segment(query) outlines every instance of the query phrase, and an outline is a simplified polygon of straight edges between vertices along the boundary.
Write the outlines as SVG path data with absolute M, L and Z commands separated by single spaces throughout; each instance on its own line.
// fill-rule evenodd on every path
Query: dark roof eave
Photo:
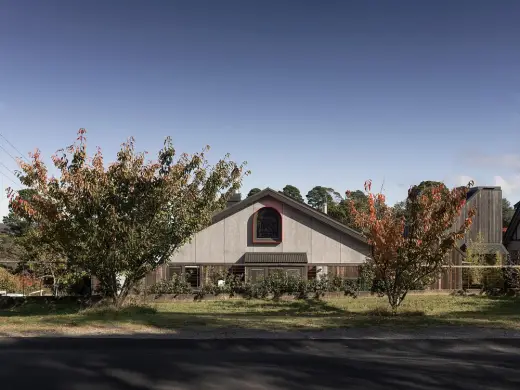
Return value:
M 508 245 L 512 238 L 514 232 L 518 227 L 520 223 L 520 207 L 516 207 L 515 212 L 511 221 L 505 233 L 504 232 L 503 241 L 504 245 Z

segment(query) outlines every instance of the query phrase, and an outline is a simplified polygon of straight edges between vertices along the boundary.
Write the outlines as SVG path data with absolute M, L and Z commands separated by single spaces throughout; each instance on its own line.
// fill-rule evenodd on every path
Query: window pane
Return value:
M 302 273 L 302 269 L 298 268 L 289 268 L 291 269 L 287 269 L 286 274 L 287 272 L 287 275 L 292 277 L 301 278 Z
M 248 270 L 249 278 L 252 282 L 255 282 L 265 277 L 265 269 L 261 268 L 255 269 L 257 268 L 253 268 Z
M 256 238 L 263 239 L 280 239 L 280 216 L 276 210 L 269 208 L 265 208 L 258 211 L 256 222 Z
M 200 274 L 199 267 L 195 266 L 187 266 L 185 267 L 186 279 L 190 285 L 194 288 L 199 287 Z
M 269 275 L 276 274 L 280 274 L 284 272 L 284 269 L 279 267 L 270 267 L 268 271 L 269 271 Z
M 167 271 L 167 280 L 171 280 L 174 274 L 175 275 L 181 275 L 182 271 L 180 266 L 168 266 Z

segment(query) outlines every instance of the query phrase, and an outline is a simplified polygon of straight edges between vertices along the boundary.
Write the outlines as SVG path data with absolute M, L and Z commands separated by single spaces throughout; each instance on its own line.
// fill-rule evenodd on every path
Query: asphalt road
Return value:
M 0 389 L 5 390 L 77 390 L 94 389 L 98 390 L 191 389 L 209 390 L 214 389 L 236 390 L 251 389 L 411 389 L 415 390 L 444 389 L 516 389 L 520 389 L 520 339 L 484 340 L 390 340 L 386 341 L 364 340 L 331 341 L 267 340 L 214 340 L 86 339 L 6 339 L 0 340 Z

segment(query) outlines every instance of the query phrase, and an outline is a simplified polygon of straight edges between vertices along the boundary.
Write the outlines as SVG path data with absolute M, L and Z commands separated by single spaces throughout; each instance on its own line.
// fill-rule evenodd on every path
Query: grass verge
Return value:
M 231 300 L 190 302 L 182 301 L 141 306 L 131 305 L 119 310 L 107 307 L 88 308 L 83 310 L 70 304 L 49 306 L 28 304 L 9 310 L 0 311 L 0 335 L 23 335 L 53 333 L 70 334 L 143 333 L 156 333 L 222 329 L 242 329 L 275 331 L 316 330 L 373 326 L 390 327 L 412 327 L 458 325 L 467 325 L 520 330 L 520 298 L 492 298 L 480 296 L 468 297 L 457 297 L 442 295 L 418 295 L 407 297 L 397 316 L 391 315 L 385 298 L 370 297 L 329 299 L 320 301 L 289 301 Z

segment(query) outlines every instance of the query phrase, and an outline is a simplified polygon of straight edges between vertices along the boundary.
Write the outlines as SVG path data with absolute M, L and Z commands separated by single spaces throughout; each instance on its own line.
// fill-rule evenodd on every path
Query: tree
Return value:
M 436 187 L 440 187 L 443 183 L 438 181 L 434 181 L 426 180 L 421 182 L 416 186 L 415 186 L 417 190 L 421 192 L 427 189 L 435 188 Z M 447 190 L 448 190 L 447 187 L 444 186 L 443 192 Z
M 147 274 L 166 262 L 176 250 L 189 241 L 193 235 L 209 224 L 213 213 L 224 206 L 229 198 L 239 187 L 244 174 L 243 165 L 238 165 L 227 156 L 211 167 L 205 157 L 208 147 L 201 152 L 191 155 L 183 154 L 176 158 L 176 152 L 169 137 L 165 142 L 156 161 L 145 162 L 145 153 L 135 152 L 133 137 L 122 145 L 115 162 L 105 167 L 102 154 L 99 148 L 92 158 L 87 158 L 85 130 L 81 128 L 76 142 L 64 151 L 59 151 L 52 158 L 54 165 L 60 173 L 60 178 L 47 177 L 47 168 L 41 159 L 39 150 L 30 155 L 31 163 L 20 162 L 22 184 L 37 191 L 30 202 L 9 191 L 10 203 L 16 215 L 24 218 L 31 217 L 36 223 L 33 238 L 35 242 L 57 248 L 70 265 L 84 271 L 98 279 L 103 293 L 117 305 L 121 305 L 133 287 Z
M 442 194 L 446 194 L 449 190 L 444 186 L 442 182 L 426 180 L 421 182 L 417 185 L 413 186 L 413 187 L 417 193 L 421 193 L 426 190 L 437 187 L 442 188 Z M 408 203 L 408 198 L 403 201 L 397 202 L 393 207 L 395 213 L 399 216 L 408 219 L 410 215 L 410 211 L 408 208 L 409 204 Z
M 292 185 L 286 185 L 281 192 L 283 194 L 299 202 L 304 202 L 304 200 L 299 189 L 296 187 Z
M 509 201 L 505 198 L 503 198 L 502 201 L 502 207 L 503 223 L 503 227 L 507 228 L 509 225 L 514 215 L 515 211 L 515 210 L 511 205 Z
M 252 188 L 254 189 L 251 189 L 247 195 L 247 197 L 250 197 L 256 194 L 257 193 L 261 192 L 261 189 L 257 188 Z
M 0 234 L 0 264 L 5 264 L 16 265 L 20 260 L 24 254 L 23 248 L 18 242 L 17 237 L 11 234 Z
M 359 190 L 354 191 L 347 191 L 347 196 L 338 203 L 333 202 L 328 209 L 328 214 L 333 218 L 344 224 L 356 230 L 356 226 L 350 209 L 350 202 L 353 202 L 358 210 L 364 209 L 368 209 L 368 199 L 364 192 Z
M 351 209 L 356 224 L 366 237 L 371 249 L 371 256 L 367 260 L 367 267 L 373 271 L 394 313 L 405 298 L 409 290 L 423 288 L 432 283 L 440 275 L 443 266 L 450 264 L 448 254 L 464 236 L 470 225 L 476 210 L 468 210 L 468 217 L 459 229 L 453 229 L 454 224 L 466 202 L 467 192 L 472 183 L 465 187 L 449 190 L 442 184 L 420 190 L 417 186 L 410 188 L 407 200 L 408 220 L 397 214 L 393 208 L 386 206 L 384 194 L 371 192 L 371 181 L 366 181 L 365 188 L 368 198 L 368 210 L 358 210 L 353 201 L 350 201 Z
M 9 214 L 3 218 L 3 222 L 9 227 L 11 232 L 16 236 L 23 236 L 28 230 L 31 226 L 32 221 L 30 217 L 27 218 L 18 216 L 13 210 L 12 206 L 10 204 L 9 209 Z M 32 198 L 37 192 L 33 189 L 22 189 L 18 191 L 18 195 L 22 200 L 30 202 Z
M 397 216 L 402 217 L 406 219 L 407 218 L 406 205 L 406 201 L 399 201 L 401 202 L 397 202 L 393 207 L 394 212 Z
M 19 243 L 24 249 L 24 254 L 19 265 L 18 269 L 25 271 L 24 274 L 29 273 L 33 276 L 43 281 L 51 280 L 53 295 L 58 296 L 64 291 L 69 290 L 78 285 L 80 281 L 89 275 L 85 271 L 72 262 L 68 261 L 67 257 L 63 254 L 56 242 L 48 240 L 40 240 L 37 229 L 34 228 L 27 231 L 25 235 L 18 238 Z
M 341 202 L 342 198 L 340 194 L 331 188 L 324 187 L 320 186 L 316 186 L 308 192 L 306 196 L 308 204 L 313 207 L 319 209 L 323 208 L 325 204 L 329 205 L 333 203 L 337 203 Z

